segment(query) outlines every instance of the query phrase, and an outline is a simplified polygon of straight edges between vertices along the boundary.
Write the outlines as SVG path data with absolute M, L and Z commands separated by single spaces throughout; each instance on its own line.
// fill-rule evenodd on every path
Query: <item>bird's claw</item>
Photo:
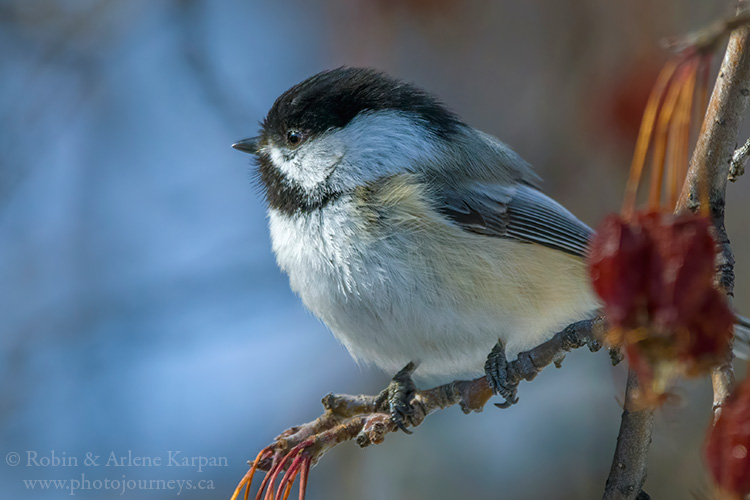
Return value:
M 411 377 L 416 367 L 415 363 L 411 362 L 396 374 L 381 395 L 385 403 L 387 401 L 387 408 L 391 415 L 391 418 L 396 427 L 407 434 L 412 434 L 412 431 L 408 430 L 407 425 L 413 426 L 416 424 L 415 417 L 415 409 L 412 402 L 416 389 Z
M 505 348 L 503 342 L 499 340 L 488 356 L 485 366 L 485 372 L 489 386 L 495 395 L 499 395 L 506 400 L 502 403 L 498 403 L 494 406 L 505 409 L 518 402 L 517 391 L 518 383 L 509 380 L 507 368 L 508 364 L 505 353 Z

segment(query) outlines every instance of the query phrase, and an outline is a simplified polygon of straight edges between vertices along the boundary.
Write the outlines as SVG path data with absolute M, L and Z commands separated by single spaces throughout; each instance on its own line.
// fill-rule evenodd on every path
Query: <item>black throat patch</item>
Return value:
M 326 186 L 322 186 L 311 191 L 303 189 L 298 183 L 284 175 L 279 169 L 275 167 L 267 154 L 259 154 L 258 159 L 258 174 L 260 185 L 264 192 L 269 208 L 277 210 L 286 215 L 292 215 L 310 212 L 321 209 L 341 196 L 341 192 L 334 192 Z

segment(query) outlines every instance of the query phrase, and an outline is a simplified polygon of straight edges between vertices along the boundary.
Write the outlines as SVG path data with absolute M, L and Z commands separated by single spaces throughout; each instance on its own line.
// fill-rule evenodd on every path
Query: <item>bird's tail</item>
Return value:
M 750 319 L 749 319 L 738 314 L 736 316 L 736 321 L 734 331 L 734 351 L 736 356 L 743 359 L 750 359 Z

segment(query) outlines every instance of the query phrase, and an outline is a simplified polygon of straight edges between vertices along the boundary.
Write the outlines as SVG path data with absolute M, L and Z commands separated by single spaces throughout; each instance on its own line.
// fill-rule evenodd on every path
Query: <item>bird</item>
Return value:
M 496 138 L 468 125 L 436 97 L 415 85 L 370 68 L 343 67 L 316 74 L 280 94 L 268 112 L 257 136 L 234 143 L 233 148 L 256 157 L 258 181 L 266 201 L 272 249 L 293 290 L 309 310 L 323 322 L 358 362 L 375 365 L 395 377 L 393 395 L 411 394 L 416 384 L 441 383 L 488 374 L 488 354 L 500 345 L 503 359 L 514 359 L 520 353 L 537 346 L 574 321 L 595 317 L 602 307 L 590 284 L 585 257 L 594 230 L 542 191 L 540 178 L 516 152 Z M 395 396 L 389 400 L 395 423 L 405 431 L 409 404 Z M 513 404 L 514 392 L 503 386 L 495 373 L 493 389 Z

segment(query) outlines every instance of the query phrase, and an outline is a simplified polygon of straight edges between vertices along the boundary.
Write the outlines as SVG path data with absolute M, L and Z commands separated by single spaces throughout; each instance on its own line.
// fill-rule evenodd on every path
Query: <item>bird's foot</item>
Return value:
M 508 363 L 505 353 L 505 345 L 499 340 L 488 356 L 485 366 L 485 372 L 488 383 L 494 394 L 502 396 L 505 400 L 503 403 L 498 403 L 494 406 L 501 408 L 508 408 L 518 402 L 517 392 L 518 382 L 510 380 L 507 369 Z
M 420 423 L 419 412 L 416 410 L 412 401 L 416 391 L 416 387 L 412 380 L 411 376 L 416 368 L 415 362 L 410 362 L 394 376 L 386 389 L 379 395 L 380 405 L 390 412 L 393 423 L 406 434 L 413 434 L 408 430 L 407 426 L 415 426 Z

